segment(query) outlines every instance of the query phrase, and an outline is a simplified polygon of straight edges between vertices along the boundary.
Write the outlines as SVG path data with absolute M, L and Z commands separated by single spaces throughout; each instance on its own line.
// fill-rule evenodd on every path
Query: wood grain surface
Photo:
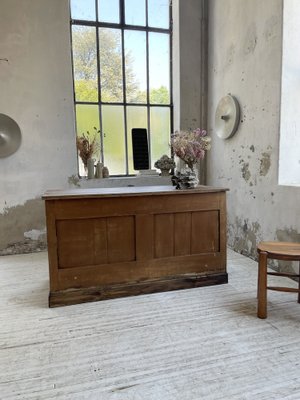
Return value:
M 96 287 L 100 290 L 101 286 L 128 285 L 128 294 L 132 293 L 132 282 L 138 282 L 149 280 L 176 278 L 178 289 L 186 274 L 197 276 L 221 275 L 223 282 L 227 282 L 226 271 L 226 191 L 214 189 L 177 191 L 158 188 L 152 192 L 148 186 L 126 196 L 99 192 L 95 198 L 84 190 L 72 198 L 67 191 L 45 199 L 47 220 L 47 234 L 49 250 L 50 288 L 50 306 L 55 292 L 71 289 L 85 289 Z M 153 291 L 157 290 L 158 285 L 152 283 Z M 202 279 L 202 284 L 209 281 L 209 279 Z

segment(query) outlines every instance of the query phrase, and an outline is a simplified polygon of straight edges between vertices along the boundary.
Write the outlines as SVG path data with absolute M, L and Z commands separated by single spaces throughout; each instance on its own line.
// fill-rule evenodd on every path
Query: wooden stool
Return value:
M 286 273 L 272 272 L 267 272 L 267 258 L 273 259 L 291 261 L 300 261 L 300 243 L 280 242 L 262 242 L 258 244 L 257 249 L 259 257 L 258 272 L 258 303 L 257 316 L 263 319 L 267 317 L 267 289 L 285 292 L 294 292 L 298 293 L 298 303 L 300 303 L 300 275 Z M 299 284 L 298 289 L 285 287 L 277 287 L 267 286 L 267 275 L 271 275 L 287 277 L 299 277 Z M 299 267 L 300 269 L 300 262 Z

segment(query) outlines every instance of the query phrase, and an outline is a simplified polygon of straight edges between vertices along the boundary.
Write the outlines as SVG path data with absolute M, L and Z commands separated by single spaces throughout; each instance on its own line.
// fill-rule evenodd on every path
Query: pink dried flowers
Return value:
M 193 172 L 193 166 L 199 161 L 205 157 L 206 151 L 211 148 L 211 138 L 207 136 L 206 130 L 199 128 L 187 131 L 177 131 L 172 135 L 171 140 L 171 146 L 173 150 L 174 154 L 184 161 Z

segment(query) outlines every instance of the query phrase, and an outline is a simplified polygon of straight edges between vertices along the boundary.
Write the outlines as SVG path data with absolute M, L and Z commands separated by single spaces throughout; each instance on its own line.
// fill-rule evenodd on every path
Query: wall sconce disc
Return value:
M 8 116 L 0 113 L 0 158 L 8 157 L 17 151 L 20 146 L 21 142 L 21 131 L 18 124 L 14 120 Z
M 234 96 L 229 94 L 220 99 L 218 104 L 215 115 L 215 128 L 217 136 L 223 139 L 227 139 L 233 136 L 237 129 L 239 124 L 240 114 L 240 108 L 238 102 Z

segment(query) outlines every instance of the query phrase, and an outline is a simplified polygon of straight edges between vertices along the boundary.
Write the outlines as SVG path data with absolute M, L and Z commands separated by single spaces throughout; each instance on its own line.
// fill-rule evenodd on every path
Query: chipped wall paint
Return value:
M 256 246 L 259 241 L 283 240 L 300 242 L 300 188 L 282 186 L 278 186 L 278 170 L 281 63 L 282 17 L 282 0 L 245 0 L 241 1 L 231 0 L 210 0 L 209 15 L 209 103 L 208 130 L 212 137 L 212 148 L 208 155 L 207 165 L 208 169 L 208 184 L 229 188 L 228 197 L 228 244 L 235 250 L 253 258 L 257 257 Z M 230 139 L 224 141 L 216 136 L 214 130 L 215 110 L 220 98 L 230 92 L 238 99 L 241 109 L 241 120 L 236 134 Z M 291 263 L 272 263 L 273 268 L 292 269 Z M 232 62 L 228 63 L 228 54 Z
M 69 6 L 68 0 L 32 0 L 28 1 L 10 0 L 1 0 L 0 25 L 0 58 L 10 62 L 0 62 L 0 107 L 1 113 L 7 114 L 19 124 L 22 135 L 22 144 L 18 151 L 10 157 L 0 159 L 0 254 L 33 250 L 45 247 L 45 235 L 42 233 L 45 227 L 44 207 L 41 196 L 46 190 L 67 187 L 67 178 L 77 171 L 75 142 L 71 56 L 70 58 Z
M 270 153 L 266 152 L 264 152 L 262 153 L 262 157 L 260 160 L 260 176 L 266 176 L 270 168 L 271 164 L 271 157 Z
M 36 250 L 45 249 L 46 245 L 45 216 L 44 205 L 42 199 L 30 199 L 23 205 L 16 206 L 6 209 L 4 213 L 0 214 L 0 255 L 35 251 Z

